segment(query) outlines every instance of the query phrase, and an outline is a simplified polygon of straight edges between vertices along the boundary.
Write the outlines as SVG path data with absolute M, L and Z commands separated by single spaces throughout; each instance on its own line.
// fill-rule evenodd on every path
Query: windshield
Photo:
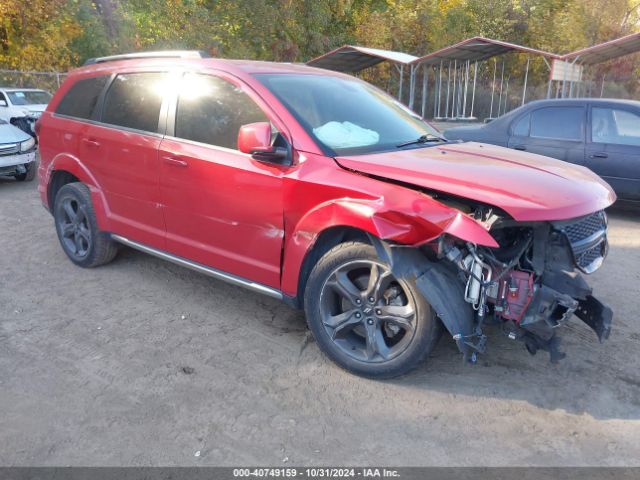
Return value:
M 14 105 L 35 105 L 48 104 L 52 96 L 48 92 L 42 91 L 11 91 L 6 93 L 10 99 L 11 103 Z
M 333 156 L 351 154 L 372 153 L 398 149 L 399 145 L 417 140 L 421 137 L 440 137 L 436 130 L 396 100 L 369 84 L 354 78 L 342 78 L 331 76 L 296 74 L 259 74 L 255 77 L 268 88 L 287 108 L 296 118 L 306 130 L 328 154 Z

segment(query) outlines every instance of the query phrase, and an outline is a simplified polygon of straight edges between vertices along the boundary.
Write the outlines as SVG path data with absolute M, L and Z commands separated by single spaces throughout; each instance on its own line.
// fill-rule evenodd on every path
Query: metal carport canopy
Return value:
M 484 60 L 513 51 L 532 54 L 550 58 L 558 58 L 559 55 L 552 53 L 497 40 L 480 37 L 472 37 L 456 44 L 441 49 L 416 59 L 413 63 L 429 65 L 440 63 L 440 61 L 480 61 Z
M 627 55 L 640 52 L 640 33 L 635 33 L 617 39 L 606 42 L 590 47 L 572 52 L 561 56 L 560 59 L 564 61 L 576 61 L 583 65 L 591 65 L 603 62 Z
M 382 62 L 387 61 L 404 66 L 412 63 L 419 58 L 412 55 L 400 52 L 355 46 L 345 45 L 318 57 L 308 61 L 306 65 L 337 71 L 354 73 L 376 65 Z

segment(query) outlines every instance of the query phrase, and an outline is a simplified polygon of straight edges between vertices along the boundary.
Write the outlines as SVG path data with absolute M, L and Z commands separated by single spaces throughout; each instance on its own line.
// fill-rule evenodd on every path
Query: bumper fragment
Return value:
M 585 300 L 581 300 L 578 305 L 575 315 L 593 329 L 601 343 L 609 337 L 612 325 L 613 312 L 610 307 L 602 303 L 593 296 L 588 295 Z

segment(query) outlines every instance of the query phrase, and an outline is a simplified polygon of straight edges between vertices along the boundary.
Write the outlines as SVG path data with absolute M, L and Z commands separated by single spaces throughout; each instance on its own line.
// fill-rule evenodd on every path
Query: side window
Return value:
M 591 128 L 592 142 L 640 146 L 640 116 L 632 112 L 625 110 L 610 108 L 592 107 L 592 123 Z
M 5 96 L 4 93 L 0 92 L 0 101 L 4 101 L 6 104 L 7 100 Z
M 105 123 L 149 132 L 157 132 L 164 88 L 163 83 L 166 77 L 165 73 L 134 73 L 130 74 L 121 74 L 116 76 L 106 95 L 101 121 Z
M 530 124 L 530 118 L 531 118 L 530 114 L 526 114 L 526 115 L 517 120 L 513 128 L 512 135 L 517 136 L 522 136 L 524 137 L 529 136 Z
M 108 76 L 98 76 L 77 81 L 69 90 L 57 106 L 55 113 L 83 119 L 90 119 L 101 93 L 108 80 Z
M 180 91 L 177 107 L 175 129 L 175 136 L 181 138 L 237 150 L 237 139 L 239 130 L 242 125 L 257 122 L 265 122 L 269 121 L 264 113 L 247 94 L 234 85 L 218 77 L 201 74 L 187 74 L 184 78 Z
M 585 111 L 583 107 L 549 107 L 547 108 L 541 108 L 532 112 L 531 116 L 530 137 L 581 141 L 583 137 L 583 128 Z

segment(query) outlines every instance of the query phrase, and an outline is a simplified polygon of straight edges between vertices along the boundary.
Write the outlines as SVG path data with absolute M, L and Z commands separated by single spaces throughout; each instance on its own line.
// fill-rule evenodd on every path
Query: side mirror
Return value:
M 8 105 L 6 100 L 0 100 L 0 107 L 7 107 Z
M 242 152 L 250 155 L 257 160 L 280 163 L 284 163 L 288 157 L 288 150 L 283 147 L 279 147 L 271 145 L 271 125 L 267 122 L 258 122 L 256 123 L 248 124 L 241 126 L 238 135 L 238 149 Z

